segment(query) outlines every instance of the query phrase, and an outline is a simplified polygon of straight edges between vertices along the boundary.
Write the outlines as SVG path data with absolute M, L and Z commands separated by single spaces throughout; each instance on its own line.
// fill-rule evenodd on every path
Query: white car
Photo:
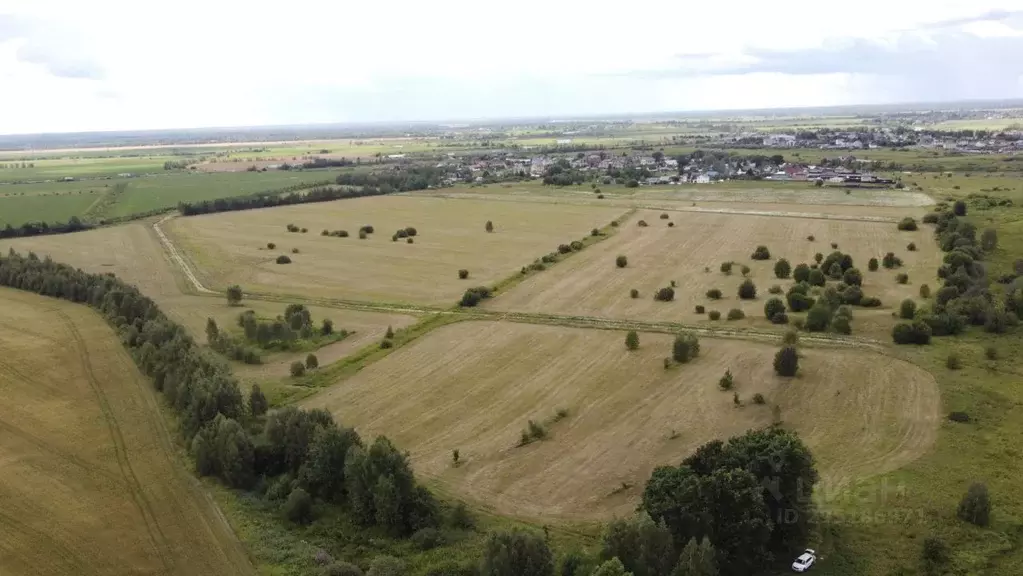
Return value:
M 793 562 L 792 567 L 793 571 L 798 572 L 804 572 L 810 569 L 816 560 L 815 551 L 812 549 L 807 549 Z

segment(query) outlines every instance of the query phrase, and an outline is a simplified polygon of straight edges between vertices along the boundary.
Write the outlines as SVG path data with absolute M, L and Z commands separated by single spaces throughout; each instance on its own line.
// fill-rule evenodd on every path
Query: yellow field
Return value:
M 928 227 L 914 232 L 899 232 L 892 223 L 721 214 L 669 213 L 676 226 L 670 229 L 657 211 L 645 211 L 635 214 L 617 235 L 544 272 L 536 275 L 486 305 L 494 309 L 689 322 L 707 318 L 694 312 L 697 303 L 722 312 L 723 317 L 730 308 L 740 308 L 761 321 L 768 288 L 776 283 L 787 289 L 793 280 L 778 280 L 772 271 L 777 258 L 787 258 L 794 268 L 800 262 L 812 263 L 815 252 L 832 253 L 831 242 L 837 242 L 840 250 L 852 255 L 856 266 L 864 273 L 864 294 L 880 298 L 887 309 L 895 308 L 905 297 L 917 298 L 920 283 L 936 284 L 934 273 L 942 258 Z M 906 262 L 900 270 L 867 271 L 869 257 L 881 257 L 890 250 Z M 756 301 L 742 301 L 737 296 L 738 286 L 744 281 L 738 266 L 748 265 L 759 292 Z M 669 285 L 676 280 L 675 302 L 667 303 L 652 300 L 656 289 Z M 757 245 L 767 245 L 772 255 L 771 261 L 754 261 L 749 258 Z M 718 271 L 723 260 L 737 262 L 730 277 Z M 704 296 L 710 288 L 719 288 L 725 297 L 715 302 Z M 909 285 L 898 285 L 894 278 L 897 272 L 909 273 Z M 628 268 L 620 269 L 615 266 L 616 255 L 628 256 Z M 889 315 L 889 311 L 857 310 L 857 315 Z M 905 246 L 915 241 L 918 251 L 909 253 Z M 637 300 L 629 296 L 633 287 L 641 293 Z M 650 226 L 638 227 L 638 220 L 645 220 Z M 814 234 L 814 243 L 805 239 Z
M 184 576 L 254 573 L 233 533 L 190 472 L 180 465 L 149 382 L 140 375 L 113 333 L 97 314 L 82 306 L 2 288 L 0 292 L 0 386 L 4 399 L 0 409 L 0 574 L 9 575 L 171 574 Z
M 162 226 L 166 232 L 188 256 L 205 285 L 218 289 L 237 283 L 251 290 L 307 296 L 453 306 L 467 287 L 491 283 L 517 272 L 520 267 L 568 242 L 586 236 L 593 227 L 602 227 L 625 211 L 621 208 L 462 201 L 439 198 L 389 196 L 174 219 Z M 414 245 L 390 240 L 395 229 L 412 226 L 418 230 Z M 364 241 L 357 238 L 360 226 L 372 225 L 377 231 Z M 348 230 L 349 238 L 323 237 L 322 230 Z M 280 254 L 287 254 L 294 263 L 280 266 L 273 261 Z M 310 230 L 305 234 L 286 232 L 288 223 Z M 488 235 L 483 228 L 487 220 L 492 220 L 497 231 Z M 471 272 L 468 280 L 458 280 L 457 271 L 464 268 Z M 270 241 L 277 245 L 275 251 L 265 248 Z
M 785 425 L 797 431 L 813 450 L 823 476 L 830 481 L 855 479 L 892 470 L 923 454 L 935 441 L 940 398 L 932 376 L 912 365 L 871 352 L 805 349 L 799 377 L 791 381 L 775 377 L 771 363 L 776 346 L 740 341 L 703 339 L 700 358 L 688 365 L 664 370 L 661 358 L 670 355 L 671 336 L 642 334 L 640 351 L 627 352 L 623 333 L 491 322 L 465 322 L 446 327 L 368 367 L 354 377 L 306 401 L 306 406 L 328 408 L 342 422 L 356 426 L 364 438 L 383 433 L 411 452 L 416 471 L 433 479 L 439 487 L 505 514 L 541 519 L 593 520 L 632 512 L 651 470 L 658 464 L 677 463 L 704 442 L 772 423 L 774 403 L 778 405 Z M 528 419 L 547 422 L 560 407 L 569 410 L 569 417 L 549 426 L 550 439 L 524 447 L 515 446 Z M 731 393 L 718 390 L 717 382 L 726 369 L 732 370 L 743 407 L 734 407 Z M 459 448 L 463 464 L 453 468 L 450 451 Z M 767 405 L 755 405 L 750 400 L 757 391 L 767 397 Z M 613 494 L 625 482 L 630 488 Z

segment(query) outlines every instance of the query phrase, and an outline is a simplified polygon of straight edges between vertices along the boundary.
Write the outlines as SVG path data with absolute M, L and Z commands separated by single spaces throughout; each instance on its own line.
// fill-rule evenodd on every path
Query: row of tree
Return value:
M 92 229 L 93 225 L 82 221 L 78 216 L 72 216 L 66 223 L 29 222 L 23 223 L 21 226 L 15 227 L 10 224 L 6 224 L 4 228 L 0 230 L 0 239 L 71 233 Z
M 354 430 L 338 425 L 327 412 L 286 408 L 265 416 L 267 400 L 255 386 L 246 402 L 226 363 L 196 343 L 184 327 L 170 320 L 153 302 L 136 288 L 109 274 L 93 274 L 29 254 L 25 256 L 12 252 L 0 259 L 0 285 L 85 304 L 97 309 L 114 327 L 141 371 L 146 374 L 180 418 L 182 437 L 191 448 L 199 473 L 218 476 L 229 486 L 248 490 L 258 485 L 275 487 L 290 499 L 317 498 L 347 506 L 358 521 L 366 525 L 381 525 L 395 534 L 406 534 L 437 522 L 437 504 L 429 492 L 415 482 L 407 457 L 382 436 L 366 447 Z

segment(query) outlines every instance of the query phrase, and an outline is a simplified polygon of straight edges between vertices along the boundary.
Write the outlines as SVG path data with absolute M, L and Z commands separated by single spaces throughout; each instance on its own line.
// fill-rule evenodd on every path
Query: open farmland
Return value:
M 180 465 L 150 384 L 141 376 L 111 330 L 96 313 L 83 306 L 5 289 L 0 290 L 0 384 L 5 400 L 0 407 L 0 569 L 4 575 L 87 575 L 152 574 L 197 575 L 248 574 L 254 571 L 230 529 L 187 470 Z
M 778 258 L 787 258 L 791 264 L 813 263 L 814 253 L 832 253 L 831 242 L 836 242 L 839 249 L 852 255 L 855 264 L 864 274 L 864 294 L 880 298 L 887 308 L 895 307 L 903 298 L 916 297 L 921 283 L 934 283 L 933 278 L 941 257 L 928 226 L 914 232 L 899 232 L 895 224 L 841 220 L 673 212 L 668 213 L 675 226 L 670 228 L 657 211 L 637 212 L 616 236 L 547 271 L 533 276 L 487 305 L 493 309 L 656 320 L 693 322 L 706 317 L 695 313 L 697 303 L 725 314 L 730 308 L 740 308 L 749 316 L 763 320 L 763 308 L 769 286 L 777 284 L 786 287 L 794 281 L 776 279 L 772 268 Z M 906 262 L 899 270 L 866 271 L 869 257 L 880 258 L 890 250 Z M 741 265 L 749 266 L 758 291 L 756 300 L 739 300 L 737 290 L 744 279 L 739 270 Z M 676 280 L 675 302 L 654 302 L 654 291 L 669 285 Z M 757 245 L 767 245 L 773 259 L 759 262 L 749 259 Z M 711 288 L 721 289 L 724 299 L 713 301 L 704 296 Z M 720 273 L 721 262 L 736 261 L 732 275 Z M 909 273 L 910 282 L 904 286 L 894 282 L 897 272 Z M 615 266 L 616 255 L 627 255 L 629 265 L 623 269 Z M 916 252 L 905 250 L 909 242 L 916 242 Z M 630 298 L 630 289 L 638 289 L 640 298 Z M 643 219 L 649 224 L 648 228 L 636 225 Z M 858 315 L 880 313 L 863 310 Z
M 179 218 L 162 225 L 164 230 L 186 253 L 206 285 L 219 289 L 237 283 L 250 290 L 307 296 L 443 305 L 454 304 L 467 287 L 492 283 L 517 272 L 520 267 L 570 241 L 579 239 L 624 213 L 624 209 L 563 205 L 466 201 L 437 198 L 387 196 L 269 209 Z M 418 230 L 413 244 L 391 240 L 394 230 L 411 226 Z M 371 224 L 376 231 L 366 239 L 358 239 L 359 227 Z M 323 230 L 348 230 L 348 238 L 321 236 Z M 274 260 L 283 253 L 292 259 L 291 265 L 277 265 Z M 308 228 L 308 233 L 288 233 L 287 224 Z M 459 280 L 458 269 L 469 269 L 470 279 Z M 491 219 L 496 232 L 485 233 L 484 226 Z M 277 244 L 273 251 L 266 248 L 270 242 Z
M 341 421 L 356 426 L 364 438 L 384 433 L 410 451 L 418 473 L 432 477 L 444 489 L 514 516 L 579 520 L 627 514 L 635 508 L 643 484 L 657 464 L 677 463 L 701 444 L 773 422 L 772 405 L 778 404 L 785 425 L 797 431 L 813 450 L 823 476 L 830 480 L 859 478 L 892 470 L 925 453 L 937 436 L 939 400 L 933 377 L 912 365 L 868 351 L 805 349 L 800 378 L 790 381 L 776 377 L 771 368 L 774 346 L 740 341 L 702 339 L 700 357 L 690 364 L 665 371 L 660 360 L 670 353 L 671 337 L 642 333 L 639 351 L 626 351 L 621 332 L 571 329 L 493 322 L 465 322 L 443 328 L 305 402 L 310 407 L 328 408 Z M 516 446 L 528 419 L 548 423 L 549 439 L 521 447 Z M 732 371 L 743 406 L 733 406 L 732 394 L 718 390 L 717 381 L 727 368 Z M 452 467 L 451 450 L 458 448 L 465 463 Z M 758 391 L 766 397 L 767 405 L 754 405 L 749 399 Z M 568 417 L 550 424 L 556 409 L 567 409 Z M 618 492 L 623 482 L 633 488 Z

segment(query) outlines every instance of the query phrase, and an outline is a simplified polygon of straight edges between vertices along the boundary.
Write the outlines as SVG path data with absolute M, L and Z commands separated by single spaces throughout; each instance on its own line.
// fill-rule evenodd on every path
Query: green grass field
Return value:
M 114 157 L 92 158 L 71 157 L 58 159 L 49 159 L 8 161 L 0 160 L 0 183 L 61 179 L 65 177 L 82 178 L 97 178 L 114 177 L 123 173 L 139 174 L 161 172 L 165 161 L 176 159 L 171 156 L 149 156 L 145 157 Z M 32 167 L 21 167 L 22 164 L 32 164 Z

